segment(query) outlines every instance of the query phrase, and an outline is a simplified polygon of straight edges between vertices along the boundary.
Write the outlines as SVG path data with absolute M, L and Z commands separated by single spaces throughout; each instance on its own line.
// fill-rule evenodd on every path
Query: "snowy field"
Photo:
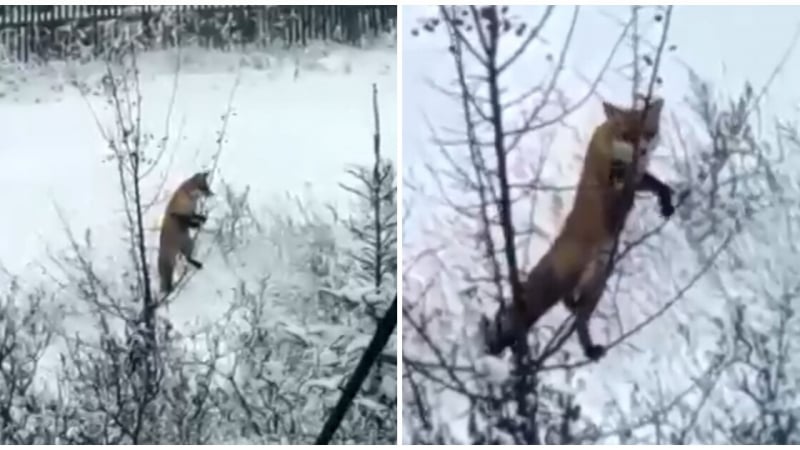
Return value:
M 176 81 L 177 51 L 144 55 L 142 63 L 143 127 L 159 136 L 169 126 L 171 161 L 157 169 L 168 177 L 164 186 L 168 190 L 193 173 L 210 167 L 217 146 L 215 142 L 230 101 L 232 112 L 216 174 L 237 189 L 250 188 L 250 198 L 259 206 L 283 198 L 285 194 L 302 195 L 310 190 L 315 199 L 346 209 L 346 192 L 336 188 L 349 164 L 370 162 L 373 128 L 372 83 L 378 84 L 384 154 L 393 159 L 395 154 L 395 49 L 379 47 L 362 51 L 319 44 L 297 54 L 225 54 L 183 49 L 180 55 L 180 69 Z M 4 131 L 0 207 L 15 212 L 15 220 L 3 222 L 2 234 L 16 238 L 2 242 L 0 260 L 9 272 L 19 273 L 45 257 L 47 248 L 63 243 L 63 230 L 55 208 L 61 208 L 73 229 L 91 228 L 101 242 L 117 233 L 119 202 L 117 176 L 113 166 L 103 160 L 109 153 L 89 105 L 70 82 L 74 79 L 99 89 L 104 68 L 100 65 L 27 70 L 5 68 L 0 74 L 0 116 Z M 92 96 L 88 99 L 105 127 L 112 118 L 103 98 Z M 145 195 L 155 195 L 155 186 L 145 186 Z M 172 92 L 176 91 L 170 118 L 168 114 Z M 155 215 L 147 219 L 155 227 L 159 218 Z
M 319 44 L 296 54 L 227 54 L 188 49 L 144 55 L 142 62 L 143 127 L 159 136 L 169 126 L 169 155 L 155 174 L 166 176 L 164 191 L 159 193 L 160 175 L 145 181 L 143 197 L 162 196 L 146 221 L 153 229 L 151 245 L 158 243 L 156 231 L 168 191 L 192 174 L 211 167 L 224 114 L 230 106 L 232 111 L 215 177 L 229 183 L 237 192 L 249 187 L 249 201 L 257 208 L 293 208 L 286 194 L 330 205 L 346 216 L 350 196 L 337 185 L 346 180 L 345 169 L 353 164 L 370 163 L 373 130 L 372 83 L 378 85 L 384 156 L 395 159 L 395 52 L 385 44 L 365 51 Z M 103 97 L 90 95 L 88 102 L 70 82 L 73 78 L 99 89 L 104 68 L 100 65 L 29 70 L 7 69 L 2 75 L 0 115 L 4 131 L 0 180 L 0 208 L 14 212 L 14 220 L 3 221 L 2 235 L 15 237 L 3 241 L 0 253 L 3 268 L 13 274 L 35 274 L 51 252 L 65 247 L 65 229 L 57 213 L 59 208 L 73 231 L 91 230 L 101 254 L 117 256 L 124 243 L 116 241 L 122 221 L 117 173 L 93 114 L 93 109 L 106 130 L 113 119 Z M 214 305 L 183 305 L 178 300 L 175 311 L 177 321 L 213 316 Z M 211 265 L 198 289 L 207 290 L 216 272 Z M 167 117 L 173 90 L 175 94 L 171 117 Z M 211 199 L 209 207 L 221 199 Z
M 700 200 L 678 212 L 645 247 L 631 253 L 621 282 L 605 295 L 591 325 L 596 342 L 606 343 L 633 329 L 678 296 L 679 300 L 615 348 L 600 362 L 541 374 L 542 387 L 566 393 L 582 410 L 574 425 L 576 442 L 653 443 L 680 430 L 685 417 L 698 410 L 698 426 L 683 437 L 690 442 L 723 443 L 722 423 L 748 423 L 757 407 L 737 388 L 754 373 L 733 364 L 710 375 L 710 367 L 734 353 L 731 318 L 734 304 L 747 304 L 749 325 L 770 337 L 770 345 L 781 343 L 774 330 L 783 314 L 768 298 L 783 289 L 791 292 L 798 254 L 792 238 L 797 214 L 797 151 L 790 139 L 778 140 L 774 120 L 795 123 L 800 92 L 793 81 L 800 73 L 800 51 L 796 48 L 798 8 L 674 8 L 668 43 L 677 49 L 665 55 L 656 95 L 666 98 L 661 144 L 652 162 L 650 171 L 674 186 L 687 181 L 686 167 L 697 168 L 711 142 L 692 105 L 689 67 L 710 84 L 719 108 L 729 108 L 749 80 L 757 91 L 767 85 L 752 131 L 764 148 L 789 147 L 773 164 L 771 200 L 782 207 L 765 208 L 744 220 L 728 248 L 708 269 L 709 256 L 725 242 L 731 222 L 704 236 L 713 215 L 756 206 L 743 194 L 724 193 L 721 207 Z M 473 442 L 491 435 L 505 443 L 511 440 L 477 400 L 480 394 L 501 396 L 487 387 L 507 386 L 512 362 L 482 356 L 477 326 L 479 315 L 495 313 L 494 286 L 469 280 L 490 278 L 477 212 L 471 220 L 463 213 L 479 203 L 474 187 L 461 181 L 463 174 L 474 179 L 465 133 L 462 100 L 450 98 L 444 92 L 460 92 L 448 36 L 443 24 L 432 34 L 424 30 L 425 20 L 438 14 L 437 7 L 404 8 L 403 84 L 404 200 L 404 308 L 426 325 L 427 341 L 412 327 L 404 323 L 404 356 L 421 362 L 411 384 L 407 368 L 404 380 L 404 442 Z M 592 130 L 602 119 L 601 99 L 624 105 L 630 101 L 630 81 L 623 69 L 631 58 L 629 38 L 617 50 L 594 93 L 564 120 L 521 137 L 520 146 L 508 155 L 509 178 L 515 186 L 530 184 L 541 168 L 541 185 L 563 189 L 513 192 L 515 229 L 527 231 L 531 238 L 518 237 L 517 250 L 522 270 L 529 270 L 553 241 L 572 203 L 572 192 Z M 630 13 L 629 8 L 581 8 L 576 17 L 573 8 L 557 7 L 533 45 L 501 77 L 502 100 L 510 103 L 526 92 L 534 95 L 504 111 L 505 130 L 516 129 L 545 93 L 566 38 L 571 40 L 551 103 L 578 104 L 603 68 Z M 663 225 L 653 198 L 643 195 L 627 223 L 629 240 Z M 540 393 L 539 433 L 561 418 L 554 400 Z M 656 13 L 652 8 L 642 10 L 648 52 L 658 43 L 660 25 L 651 20 Z M 548 365 L 584 360 L 574 335 Z M 509 8 L 509 15 L 532 26 L 541 19 L 544 8 Z M 545 334 L 569 316 L 559 305 L 534 328 Z M 485 73 L 465 47 L 468 83 L 473 89 Z M 500 50 L 500 61 L 510 56 L 522 40 L 507 34 Z M 490 124 L 478 126 L 479 141 L 492 141 Z M 542 121 L 558 114 L 558 107 L 546 107 L 540 115 Z M 781 408 L 797 408 L 797 396 L 782 400 Z M 694 198 L 708 194 L 707 186 L 694 185 Z M 781 370 L 799 370 L 796 357 Z M 494 162 L 493 148 L 485 147 L 484 157 Z M 506 412 L 515 410 L 513 397 L 504 406 Z M 444 150 L 435 143 L 436 138 L 449 144 Z M 499 230 L 494 245 L 503 245 Z
M 322 398 L 328 406 L 336 399 L 343 373 L 326 369 L 342 364 L 341 342 L 348 344 L 347 365 L 357 357 L 373 330 L 350 323 L 324 325 L 327 319 L 311 303 L 296 303 L 294 299 L 317 298 L 320 281 L 311 277 L 305 252 L 319 242 L 336 242 L 331 249 L 342 260 L 353 240 L 341 226 L 311 226 L 362 214 L 353 208 L 354 196 L 339 185 L 354 183 L 346 171 L 355 164 L 371 166 L 373 162 L 373 84 L 377 84 L 383 157 L 396 160 L 396 51 L 393 39 L 388 37 L 360 48 L 314 42 L 304 49 L 239 52 L 219 52 L 190 48 L 139 54 L 142 130 L 153 137 L 145 146 L 151 155 L 157 152 L 159 140 L 167 136 L 165 156 L 142 182 L 142 199 L 154 204 L 145 214 L 146 239 L 151 273 L 154 277 L 159 225 L 168 194 L 184 179 L 201 170 L 215 168 L 211 188 L 217 194 L 206 203 L 211 227 L 235 206 L 225 194 L 246 195 L 248 234 L 238 235 L 233 251 L 223 256 L 210 232 L 200 232 L 195 255 L 205 266 L 194 274 L 167 310 L 160 310 L 178 331 L 186 333 L 224 324 L 220 321 L 235 299 L 266 282 L 265 329 L 281 327 L 320 343 L 308 357 L 326 368 L 294 374 L 288 366 L 271 366 L 273 370 L 317 388 L 315 401 L 294 405 L 295 413 L 319 427 Z M 23 293 L 44 285 L 67 312 L 61 325 L 66 334 L 90 337 L 96 332 L 97 319 L 85 316 L 82 306 L 71 300 L 79 289 L 67 281 L 62 262 L 71 255 L 67 227 L 82 245 L 91 237 L 91 260 L 103 280 L 122 280 L 120 271 L 130 267 L 118 170 L 101 131 L 114 132 L 114 119 L 101 62 L 78 65 L 53 63 L 46 67 L 0 66 L 0 121 L 3 130 L 0 148 L 0 208 L 6 212 L 1 225 L 0 262 L 4 284 L 13 278 Z M 39 365 L 38 380 L 55 383 L 61 344 L 52 345 Z M 353 292 L 355 282 L 333 269 L 329 279 L 345 277 L 343 292 Z M 229 110 L 221 151 L 216 143 Z M 394 396 L 394 376 L 381 390 Z M 225 336 L 234 336 L 239 329 L 220 330 Z M 393 355 L 394 338 L 385 350 Z M 202 349 L 206 342 L 187 343 Z

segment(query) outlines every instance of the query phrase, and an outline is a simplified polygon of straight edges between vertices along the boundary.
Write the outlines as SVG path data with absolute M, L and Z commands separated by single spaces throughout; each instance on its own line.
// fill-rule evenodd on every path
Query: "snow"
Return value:
M 277 201 L 287 193 L 313 192 L 314 198 L 346 209 L 346 192 L 332 187 L 344 178 L 344 168 L 353 163 L 369 162 L 373 125 L 371 102 L 371 83 L 378 83 L 385 155 L 395 156 L 395 56 L 391 49 L 356 50 L 319 48 L 298 56 L 302 62 L 298 78 L 294 79 L 295 64 L 279 60 L 270 68 L 236 67 L 239 56 L 182 49 L 178 88 L 170 121 L 171 147 L 174 153 L 172 165 L 159 167 L 157 174 L 167 174 L 166 187 L 173 186 L 199 169 L 209 167 L 217 147 L 215 142 L 237 75 L 241 78 L 231 103 L 235 116 L 230 119 L 217 175 L 237 189 L 250 188 L 250 197 L 258 206 Z M 46 257 L 46 248 L 63 243 L 63 228 L 54 208 L 61 208 L 74 230 L 90 228 L 100 242 L 110 241 L 118 231 L 119 196 L 115 168 L 102 159 L 109 153 L 87 104 L 75 88 L 68 86 L 63 73 L 28 74 L 16 90 L 7 82 L 1 87 L 0 120 L 4 125 L 4 143 L 0 158 L 2 166 L 0 208 L 15 212 L 15 220 L 3 222 L 0 232 L 16 239 L 4 241 L 0 250 L 0 261 L 13 274 Z M 142 64 L 143 126 L 156 134 L 163 132 L 174 79 L 177 53 L 147 54 Z M 91 84 L 101 74 L 102 66 L 69 70 L 79 81 Z M 156 194 L 158 176 L 144 186 L 146 197 Z M 110 119 L 108 108 L 98 111 L 104 124 Z M 159 210 L 155 209 L 147 223 L 157 225 Z M 102 98 L 92 98 L 92 108 L 101 109 Z
M 405 7 L 404 11 L 403 80 L 404 202 L 410 206 L 404 226 L 404 307 L 427 323 L 431 337 L 454 365 L 470 365 L 480 352 L 476 334 L 479 313 L 494 313 L 493 290 L 479 288 L 475 296 L 465 294 L 476 285 L 466 279 L 490 276 L 483 251 L 475 242 L 481 224 L 457 216 L 451 205 L 475 205 L 478 197 L 444 175 L 455 172 L 448 157 L 471 171 L 465 147 L 450 147 L 447 159 L 431 140 L 464 140 L 462 106 L 431 86 L 458 90 L 445 30 L 412 36 L 422 19 L 438 13 L 432 7 Z M 720 350 L 718 321 L 728 321 L 732 297 L 751 295 L 755 286 L 773 286 L 775 292 L 791 284 L 777 281 L 792 276 L 790 259 L 798 255 L 777 242 L 792 242 L 791 229 L 780 222 L 781 211 L 756 215 L 714 266 L 667 313 L 615 348 L 602 361 L 575 369 L 572 374 L 554 370 L 543 377 L 548 385 L 575 394 L 583 416 L 609 430 L 647 414 L 663 384 L 666 398 L 691 386 Z M 695 149 L 704 146 L 703 130 L 689 127 L 695 116 L 688 107 L 688 65 L 725 95 L 736 96 L 747 79 L 758 88 L 770 78 L 770 71 L 781 58 L 796 27 L 796 9 L 780 11 L 756 8 L 675 8 L 669 44 L 676 43 L 679 49 L 664 60 L 664 85 L 655 92 L 666 99 L 666 114 L 662 123 L 662 144 L 650 163 L 651 171 L 671 184 L 683 176 L 670 149 L 681 148 L 674 126 L 678 120 Z M 721 242 L 722 233 L 702 241 L 694 241 L 701 223 L 707 225 L 710 207 L 701 203 L 687 208 L 665 225 L 658 238 L 629 257 L 617 299 L 607 292 L 600 307 L 592 326 L 596 341 L 607 342 L 620 335 L 620 325 L 627 331 L 671 300 L 706 262 L 699 255 L 710 255 Z M 509 160 L 511 183 L 530 183 L 542 165 L 542 184 L 567 188 L 577 181 L 583 153 L 593 127 L 603 119 L 600 98 L 621 104 L 630 98 L 630 86 L 618 69 L 628 61 L 630 51 L 624 47 L 594 95 L 557 128 L 526 135 Z M 628 8 L 585 8 L 581 10 L 558 93 L 573 102 L 584 95 L 619 34 L 618 18 L 627 19 Z M 518 251 L 523 269 L 532 267 L 558 231 L 572 203 L 572 192 L 557 191 L 525 196 L 513 209 L 517 229 L 535 228 L 531 240 L 518 239 Z M 503 98 L 511 100 L 549 75 L 545 54 L 556 52 L 564 41 L 573 9 L 557 7 L 541 38 L 503 77 Z M 454 442 L 469 443 L 468 420 L 469 399 L 421 376 L 417 383 L 427 386 L 435 432 L 442 431 Z M 760 124 L 768 124 L 772 117 L 794 120 L 800 93 L 791 80 L 800 73 L 800 58 L 795 50 L 764 100 Z M 661 224 L 655 199 L 642 197 L 628 221 L 629 236 L 636 236 Z M 436 362 L 433 353 L 408 324 L 404 328 L 404 354 L 411 359 Z M 796 153 L 776 165 L 784 195 L 796 198 Z M 485 357 L 477 364 L 487 381 L 495 382 L 509 372 L 509 362 Z M 560 305 L 535 327 L 541 330 L 561 323 L 568 314 Z M 409 443 L 413 430 L 409 389 L 405 388 L 404 441 Z M 514 14 L 537 21 L 544 8 L 510 7 Z M 507 129 L 519 125 L 525 106 L 504 114 Z M 729 384 L 716 391 L 723 403 L 732 404 Z M 574 337 L 564 347 L 574 357 L 581 354 Z M 768 125 L 757 131 L 766 141 L 775 138 Z M 649 429 L 636 433 L 645 442 L 653 442 Z M 736 254 L 751 259 L 735 270 Z M 429 170 L 439 175 L 443 183 L 437 184 Z M 740 206 L 745 201 L 731 197 L 730 202 Z M 500 60 L 511 51 L 501 47 Z M 697 401 L 696 390 L 688 399 Z M 752 30 L 746 33 L 732 24 Z M 634 385 L 643 387 L 636 395 Z
M 387 39 L 361 49 L 317 42 L 302 50 L 240 53 L 226 53 L 189 48 L 140 54 L 138 60 L 142 98 L 142 128 L 158 139 L 168 131 L 168 155 L 142 183 L 143 199 L 157 199 L 145 218 L 150 262 L 154 267 L 158 228 L 168 192 L 195 172 L 211 168 L 224 113 L 232 108 L 211 188 L 218 194 L 207 202 L 211 222 L 226 209 L 223 183 L 239 194 L 247 189 L 247 202 L 263 231 L 226 258 L 213 251 L 212 235 L 201 233 L 197 250 L 205 269 L 194 273 L 187 287 L 165 312 L 178 330 L 187 331 L 213 326 L 231 308 L 239 281 L 254 289 L 266 274 L 271 299 L 291 298 L 293 290 L 314 291 L 314 285 L 301 270 L 293 270 L 292 264 L 301 264 L 302 255 L 294 254 L 309 237 L 300 235 L 298 201 L 315 214 L 327 214 L 327 204 L 343 218 L 350 214 L 353 197 L 338 185 L 349 180 L 344 170 L 354 164 L 371 164 L 373 131 L 372 84 L 378 85 L 383 157 L 396 159 L 396 54 L 393 42 Z M 4 131 L 0 151 L 0 209 L 6 212 L 0 224 L 0 267 L 29 287 L 63 276 L 51 257 L 70 251 L 65 226 L 83 243 L 84 230 L 91 230 L 92 258 L 101 276 L 113 281 L 127 256 L 118 175 L 97 123 L 106 131 L 112 131 L 113 113 L 102 94 L 104 67 L 99 62 L 79 66 L 55 63 L 45 67 L 0 67 L 0 122 Z M 71 312 L 64 325 L 68 334 L 92 335 L 96 325 L 84 317 L 79 306 L 66 301 Z M 42 363 L 39 376 L 46 380 L 58 369 L 56 345 Z M 289 320 L 287 327 L 306 337 L 315 330 Z M 281 317 L 281 305 L 267 305 L 273 321 Z M 348 245 L 342 230 L 328 230 L 338 242 Z M 66 285 L 59 290 L 62 301 L 74 295 Z M 92 92 L 84 97 L 74 83 L 87 87 Z M 323 352 L 320 358 L 330 362 L 332 356 Z M 284 371 L 279 364 L 271 370 Z

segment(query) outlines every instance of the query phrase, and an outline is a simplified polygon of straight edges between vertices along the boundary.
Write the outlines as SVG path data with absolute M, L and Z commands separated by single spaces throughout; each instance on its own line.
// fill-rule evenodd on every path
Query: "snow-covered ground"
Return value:
M 378 84 L 383 156 L 396 159 L 396 50 L 389 38 L 363 49 L 316 43 L 304 50 L 239 53 L 223 53 L 188 48 L 139 55 L 143 129 L 158 138 L 169 135 L 167 156 L 142 185 L 144 199 L 159 198 L 146 218 L 152 266 L 158 240 L 157 227 L 169 192 L 191 174 L 211 167 L 223 116 L 230 105 L 232 111 L 212 188 L 220 194 L 222 180 L 238 193 L 249 187 L 248 201 L 258 219 L 269 228 L 272 215 L 291 216 L 300 211 L 287 194 L 314 203 L 323 214 L 327 203 L 344 218 L 353 197 L 338 185 L 350 181 L 344 169 L 353 164 L 371 164 L 373 131 L 372 84 Z M 0 66 L 0 210 L 5 211 L 0 226 L 0 263 L 3 270 L 32 285 L 58 272 L 49 257 L 66 251 L 69 245 L 59 211 L 80 242 L 89 229 L 99 272 L 114 277 L 115 262 L 127 257 L 121 199 L 116 165 L 106 159 L 110 153 L 97 124 L 110 131 L 114 119 L 102 91 L 103 64 L 74 66 L 55 63 L 45 68 Z M 228 306 L 229 293 L 245 269 L 250 274 L 294 275 L 277 243 L 256 242 L 236 255 L 233 265 L 214 254 L 203 260 L 205 266 L 168 310 L 176 327 L 191 322 L 213 322 Z M 75 316 L 65 324 L 69 331 L 86 331 L 92 325 Z M 223 201 L 220 195 L 208 201 L 212 222 Z M 99 95 L 83 96 L 71 82 L 84 84 Z M 204 255 L 209 245 L 201 234 L 198 253 Z M 281 243 L 291 251 L 292 240 Z
M 169 123 L 172 166 L 158 169 L 167 174 L 167 190 L 194 172 L 209 167 L 217 146 L 215 142 L 237 77 L 241 80 L 233 95 L 231 117 L 216 175 L 238 188 L 250 187 L 250 198 L 260 205 L 289 193 L 299 194 L 310 188 L 318 200 L 342 204 L 345 192 L 336 188 L 348 164 L 369 162 L 373 126 L 372 83 L 378 84 L 385 156 L 395 156 L 395 50 L 385 46 L 363 50 L 318 45 L 295 56 L 274 57 L 267 54 L 240 55 L 183 49 L 177 82 L 174 73 L 178 57 L 176 51 L 144 55 L 142 65 L 143 127 L 157 135 L 163 133 L 173 86 L 178 86 Z M 0 120 L 3 125 L 3 144 L 0 153 L 0 207 L 5 211 L 14 211 L 12 220 L 3 221 L 0 232 L 7 237 L 0 248 L 0 259 L 7 270 L 15 274 L 33 262 L 43 260 L 47 247 L 63 243 L 63 230 L 54 207 L 61 208 L 73 229 L 91 228 L 98 236 L 118 233 L 119 203 L 117 175 L 113 165 L 103 160 L 109 153 L 90 109 L 78 91 L 68 84 L 72 77 L 96 87 L 104 71 L 100 64 L 87 67 L 27 71 L 9 70 L 0 73 Z M 91 98 L 102 124 L 110 123 L 111 115 L 102 98 Z M 154 195 L 154 186 L 145 186 L 145 196 Z M 155 226 L 159 217 L 149 217 L 149 222 Z
M 446 159 L 432 140 L 431 126 L 441 139 L 456 142 L 464 139 L 462 105 L 431 86 L 458 90 L 447 34 L 441 27 L 434 34 L 423 31 L 421 21 L 437 14 L 436 7 L 405 7 L 403 37 L 403 123 L 404 203 L 410 206 L 404 226 L 404 304 L 430 319 L 429 331 L 445 356 L 464 366 L 480 351 L 476 335 L 477 309 L 490 314 L 496 305 L 486 299 L 468 305 L 469 276 L 488 275 L 482 270 L 484 255 L 474 240 L 480 224 L 457 216 L 450 203 L 476 205 L 477 196 L 461 185 L 453 185 L 445 172 L 456 173 L 450 158 L 471 171 L 466 148 L 453 146 Z M 758 88 L 769 82 L 771 87 L 761 104 L 764 124 L 777 117 L 794 121 L 800 94 L 793 80 L 800 74 L 800 50 L 790 46 L 798 29 L 798 8 L 719 8 L 675 7 L 668 43 L 678 48 L 665 57 L 662 74 L 664 82 L 655 92 L 666 99 L 663 144 L 651 165 L 653 172 L 670 183 L 679 178 L 670 149 L 681 148 L 674 126 L 680 124 L 690 140 L 690 148 L 701 148 L 707 141 L 701 129 L 688 129 L 698 124 L 686 101 L 689 96 L 688 67 L 710 82 L 722 97 L 739 95 L 746 80 Z M 581 367 L 569 377 L 558 371 L 546 375 L 546 381 L 575 395 L 584 417 L 610 429 L 636 417 L 634 395 L 656 405 L 656 390 L 666 398 L 690 386 L 720 347 L 714 321 L 727 318 L 730 305 L 723 292 L 745 295 L 746 287 L 767 284 L 793 270 L 789 264 L 776 264 L 771 272 L 754 263 L 749 271 L 723 258 L 712 274 L 700 280 L 668 313 L 616 348 L 597 364 Z M 512 182 L 529 183 L 542 163 L 544 185 L 571 186 L 577 180 L 584 150 L 593 129 L 602 119 L 601 99 L 624 105 L 630 98 L 630 84 L 619 70 L 631 57 L 625 42 L 593 96 L 559 126 L 526 136 L 509 161 Z M 626 277 L 619 297 L 622 328 L 629 329 L 670 299 L 702 266 L 696 246 L 688 242 L 684 232 L 692 226 L 678 217 L 666 225 L 656 244 L 633 256 L 633 275 Z M 584 96 L 614 45 L 630 9 L 588 7 L 580 10 L 558 91 L 569 104 Z M 557 7 L 538 40 L 503 76 L 503 98 L 507 101 L 538 84 L 545 85 L 573 18 L 573 8 Z M 469 399 L 419 375 L 417 383 L 427 384 L 434 432 L 446 427 L 445 435 L 458 442 L 468 442 Z M 543 193 L 536 198 L 533 219 L 540 233 L 527 248 L 518 249 L 523 268 L 530 268 L 547 248 L 571 206 L 572 193 Z M 792 234 L 781 225 L 780 211 L 757 215 L 749 224 L 753 229 L 736 239 L 735 250 L 757 261 L 777 259 L 785 249 L 775 242 Z M 642 199 L 629 221 L 629 230 L 638 234 L 660 223 L 654 199 Z M 436 360 L 426 343 L 404 326 L 404 355 L 426 361 Z M 796 155 L 789 155 L 776 170 L 786 177 L 780 179 L 784 194 L 795 197 L 798 179 L 786 168 L 797 167 Z M 594 320 L 596 340 L 605 343 L 620 333 L 616 316 L 611 320 Z M 521 201 L 514 211 L 518 229 L 531 227 L 530 201 Z M 535 102 L 505 113 L 506 128 L 514 128 Z M 544 8 L 509 8 L 513 15 L 537 22 Z M 538 325 L 557 325 L 567 314 L 558 307 Z M 646 11 L 650 40 L 657 42 L 652 8 Z M 405 419 L 417 413 L 406 389 Z M 766 140 L 775 138 L 768 125 L 756 132 Z M 607 295 L 598 312 L 608 314 L 613 310 Z M 762 231 L 772 229 L 776 241 L 765 240 Z M 403 439 L 409 440 L 412 432 L 406 420 Z M 732 398 L 724 388 L 716 394 L 727 401 Z M 576 343 L 566 345 L 573 355 L 580 354 Z M 468 67 L 469 74 L 482 73 L 475 63 Z M 441 175 L 442 184 L 436 183 L 429 168 Z M 771 72 L 782 59 L 786 63 L 779 73 Z M 499 52 L 506 58 L 513 48 L 510 44 Z M 706 242 L 703 249 L 709 254 L 714 246 Z M 502 380 L 503 365 L 495 365 Z

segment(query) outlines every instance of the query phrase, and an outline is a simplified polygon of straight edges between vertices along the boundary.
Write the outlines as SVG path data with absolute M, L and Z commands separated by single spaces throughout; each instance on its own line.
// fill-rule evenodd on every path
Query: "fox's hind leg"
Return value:
M 600 249 L 600 254 L 595 258 L 587 272 L 582 279 L 578 289 L 570 295 L 564 297 L 563 303 L 576 317 L 575 324 L 579 342 L 584 351 L 585 356 L 595 362 L 605 354 L 605 347 L 594 343 L 589 330 L 590 319 L 603 293 L 607 279 L 609 258 L 611 249 Z
M 593 361 L 599 360 L 605 353 L 605 346 L 594 343 L 589 330 L 589 325 L 591 317 L 603 293 L 603 283 L 598 286 L 595 286 L 591 289 L 583 290 L 574 302 L 572 309 L 576 316 L 576 330 L 579 342 L 587 358 Z
M 603 289 L 602 288 L 589 291 L 584 291 L 576 296 L 574 294 L 565 298 L 564 302 L 568 309 L 574 313 L 576 317 L 575 325 L 578 339 L 586 357 L 593 361 L 599 360 L 605 353 L 605 347 L 594 343 L 589 330 L 589 323 L 593 312 L 602 294 Z
M 554 252 L 552 248 L 538 263 L 522 284 L 521 304 L 513 304 L 499 311 L 491 323 L 486 317 L 482 318 L 480 325 L 484 337 L 487 353 L 498 356 L 504 349 L 513 345 L 519 339 L 526 339 L 529 329 L 567 294 L 575 289 L 581 272 L 579 264 L 566 263 L 562 270 L 558 269 Z M 570 254 L 577 250 L 571 248 L 563 251 Z M 577 255 L 575 259 L 581 259 Z
M 194 248 L 194 240 L 187 236 L 182 243 L 181 252 L 186 259 L 186 261 L 197 269 L 203 269 L 203 264 L 193 258 L 192 255 Z

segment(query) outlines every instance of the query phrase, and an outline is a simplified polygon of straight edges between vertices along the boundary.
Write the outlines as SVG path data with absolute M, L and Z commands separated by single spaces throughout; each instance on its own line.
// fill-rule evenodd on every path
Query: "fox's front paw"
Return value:
M 585 356 L 592 361 L 597 361 L 605 355 L 605 347 L 601 345 L 593 345 L 583 350 L 584 352 Z
M 626 172 L 627 165 L 625 162 L 618 160 L 614 160 L 611 164 L 609 175 L 609 181 L 612 187 L 616 189 L 620 187 L 624 183 Z
M 675 207 L 672 203 L 671 199 L 668 200 L 661 203 L 661 213 L 664 218 L 669 218 L 673 215 L 675 211 Z
M 661 213 L 664 218 L 669 218 L 676 212 L 676 205 L 680 205 L 684 202 L 690 191 L 687 189 L 681 191 L 677 196 L 677 203 L 675 192 L 671 187 L 668 187 L 666 191 L 659 193 L 659 201 Z

